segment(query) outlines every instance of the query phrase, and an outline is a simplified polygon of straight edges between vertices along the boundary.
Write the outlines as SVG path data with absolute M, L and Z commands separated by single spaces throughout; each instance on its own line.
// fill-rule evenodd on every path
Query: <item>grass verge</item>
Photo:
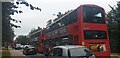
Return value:
M 2 50 L 2 58 L 10 58 L 10 51 L 8 50 Z

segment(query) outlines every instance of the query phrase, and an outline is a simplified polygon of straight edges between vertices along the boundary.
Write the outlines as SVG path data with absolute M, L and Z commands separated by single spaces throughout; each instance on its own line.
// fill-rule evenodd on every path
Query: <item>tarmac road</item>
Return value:
M 12 58 L 20 58 L 18 57 L 23 58 L 47 58 L 42 54 L 38 53 L 35 55 L 24 55 L 22 51 L 22 48 L 21 50 L 17 50 L 11 49 L 10 51 Z M 110 58 L 120 58 L 120 54 L 115 54 L 111 53 L 110 57 L 111 56 Z
M 26 56 L 45 56 L 42 54 L 38 53 L 34 55 L 25 55 Z M 22 50 L 23 52 L 22 48 L 21 50 L 17 50 L 24 55 L 23 53 Z
M 11 49 L 10 48 L 11 58 L 39 58 L 37 57 L 41 58 L 45 56 L 44 55 L 39 53 L 38 53 L 35 55 L 24 55 L 21 48 L 21 50 L 17 50 Z

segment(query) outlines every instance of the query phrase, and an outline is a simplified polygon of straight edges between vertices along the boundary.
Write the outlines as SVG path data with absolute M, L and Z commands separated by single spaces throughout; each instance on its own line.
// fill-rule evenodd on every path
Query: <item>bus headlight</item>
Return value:
M 82 45 L 85 45 L 84 41 L 82 41 Z

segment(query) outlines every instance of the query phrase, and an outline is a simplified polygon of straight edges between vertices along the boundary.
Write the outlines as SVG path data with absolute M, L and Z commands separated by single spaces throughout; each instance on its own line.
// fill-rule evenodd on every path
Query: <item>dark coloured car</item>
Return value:
M 32 55 L 37 54 L 37 52 L 34 46 L 30 45 L 25 45 L 23 48 L 23 54 L 28 55 L 28 54 Z

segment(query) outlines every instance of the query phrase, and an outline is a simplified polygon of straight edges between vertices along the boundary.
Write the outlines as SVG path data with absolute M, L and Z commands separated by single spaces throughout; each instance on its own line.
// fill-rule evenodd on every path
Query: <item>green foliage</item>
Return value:
M 57 17 L 58 18 L 53 19 L 53 23 L 54 22 L 63 16 L 67 14 L 72 11 L 74 10 L 68 10 L 68 11 L 63 14 L 64 13 L 58 12 Z M 53 15 L 55 15 L 54 13 Z
M 60 12 L 58 12 L 57 17 L 59 18 L 63 16 L 64 15 Z
M 28 35 L 32 34 L 37 31 L 42 30 L 41 26 L 40 28 L 39 26 L 37 29 L 33 28 L 29 33 Z
M 16 23 L 22 23 L 20 22 L 22 21 L 11 18 L 10 14 L 11 15 L 14 15 L 14 13 L 18 13 L 16 14 L 20 13 L 24 13 L 20 10 L 14 10 L 18 8 L 19 8 L 18 5 L 23 4 L 28 7 L 32 10 L 37 10 L 41 11 L 41 9 L 37 7 L 35 7 L 28 3 L 24 1 L 24 3 L 22 0 L 20 1 L 15 2 L 17 3 L 7 2 L 3 2 L 2 5 L 2 43 L 7 42 L 11 42 L 12 41 L 14 36 L 15 36 L 13 27 L 17 28 L 21 28 L 21 26 L 16 25 L 10 22 L 11 21 L 15 22 Z
M 2 43 L 6 42 L 10 42 L 15 35 L 14 34 L 13 28 L 11 26 L 10 20 L 11 20 L 9 15 L 10 15 L 9 9 L 10 11 L 11 9 L 11 5 L 10 7 L 11 3 L 7 2 L 3 2 L 5 3 L 2 3 L 2 8 L 3 6 L 2 11 Z
M 20 43 L 21 44 L 25 44 L 29 43 L 29 38 L 28 37 L 23 35 L 19 35 L 16 39 L 16 41 Z
M 10 51 L 8 50 L 3 50 L 2 53 L 2 58 L 10 58 Z
M 109 31 L 110 40 L 111 52 L 120 52 L 119 49 L 120 49 L 119 45 L 120 47 L 120 0 L 117 4 L 117 8 L 116 6 L 115 8 L 109 5 L 112 10 L 107 14 L 108 25 Z
M 47 21 L 47 25 L 49 25 L 53 22 L 52 21 L 51 19 Z
M 41 11 L 42 10 L 38 7 L 32 6 L 34 5 L 27 3 L 29 2 L 23 1 L 17 1 L 16 3 L 17 5 L 22 4 L 23 4 L 28 7 L 30 7 L 31 10 L 37 10 Z

